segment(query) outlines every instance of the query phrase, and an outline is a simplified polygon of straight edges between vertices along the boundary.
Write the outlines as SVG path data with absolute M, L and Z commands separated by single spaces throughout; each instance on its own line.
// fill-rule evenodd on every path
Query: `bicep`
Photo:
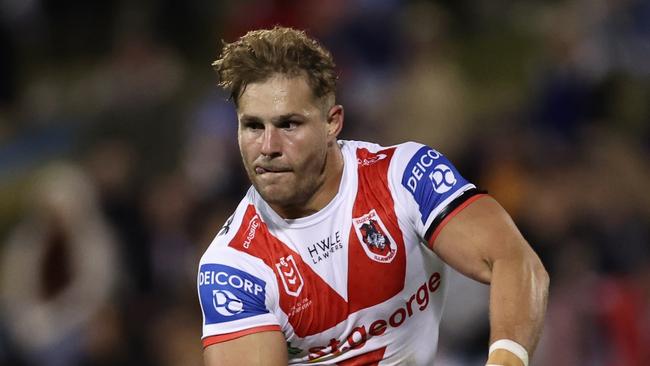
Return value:
M 286 366 L 288 363 L 286 343 L 285 339 L 282 333 L 278 331 L 267 331 L 252 334 L 224 342 L 211 345 L 204 349 L 204 358 L 206 366 L 233 366 L 237 365 L 248 366 L 264 365 L 275 366 Z
M 483 283 L 490 283 L 493 263 L 497 260 L 520 257 L 533 252 L 505 210 L 492 197 L 484 196 L 472 203 L 457 214 L 442 228 L 433 245 L 433 250 L 441 259 L 455 269 L 467 276 Z

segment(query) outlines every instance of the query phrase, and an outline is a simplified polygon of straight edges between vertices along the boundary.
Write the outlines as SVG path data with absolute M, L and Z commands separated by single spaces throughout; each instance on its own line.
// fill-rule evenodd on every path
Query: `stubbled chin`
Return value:
M 279 182 L 269 184 L 258 184 L 256 188 L 264 200 L 270 203 L 279 204 L 286 203 L 292 201 L 295 191 L 294 186 L 285 182 L 281 183 Z
M 266 175 L 256 177 L 256 188 L 261 192 L 268 192 L 269 194 L 280 193 L 287 191 L 291 191 L 291 188 L 293 185 L 288 174 L 279 174 L 267 175 L 270 173 L 264 174 Z

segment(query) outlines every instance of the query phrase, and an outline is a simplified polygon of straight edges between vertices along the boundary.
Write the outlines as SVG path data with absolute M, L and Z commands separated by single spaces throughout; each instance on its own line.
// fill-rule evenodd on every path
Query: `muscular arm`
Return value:
M 485 196 L 472 203 L 461 211 L 444 226 L 434 243 L 433 249 L 441 259 L 466 276 L 490 285 L 490 343 L 498 339 L 511 339 L 522 345 L 532 355 L 540 335 L 546 304 L 549 278 L 538 257 L 522 236 L 505 210 L 493 198 Z M 509 363 L 503 361 L 504 365 L 517 365 L 520 361 Z M 497 356 L 505 351 L 497 350 Z
M 259 365 L 280 366 L 286 366 L 288 363 L 286 342 L 282 333 L 278 331 L 267 331 L 248 335 L 228 341 L 211 345 L 204 349 L 204 360 L 206 366 L 255 366 Z

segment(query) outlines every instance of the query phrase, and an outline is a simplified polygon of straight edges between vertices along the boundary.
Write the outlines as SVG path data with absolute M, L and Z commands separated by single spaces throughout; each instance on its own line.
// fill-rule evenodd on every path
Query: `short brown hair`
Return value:
M 337 77 L 334 70 L 335 66 L 332 56 L 318 41 L 307 36 L 304 31 L 283 27 L 276 26 L 275 28 L 250 31 L 232 43 L 224 43 L 220 57 L 212 64 L 218 75 L 220 86 L 230 93 L 230 97 L 237 107 L 239 98 L 249 83 L 263 81 L 277 73 L 293 76 L 298 76 L 304 72 L 308 78 L 308 82 L 315 97 L 319 99 L 329 95 L 334 96 Z

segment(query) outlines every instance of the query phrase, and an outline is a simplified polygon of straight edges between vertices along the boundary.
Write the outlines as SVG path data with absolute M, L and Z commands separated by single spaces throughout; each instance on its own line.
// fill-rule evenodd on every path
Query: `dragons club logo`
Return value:
M 302 289 L 303 285 L 303 280 L 301 275 L 299 271 L 293 255 L 290 255 L 285 257 L 280 258 L 279 262 L 275 264 L 278 274 L 281 279 L 285 289 L 286 293 L 292 296 L 297 297 L 300 293 Z
M 213 290 L 213 305 L 215 309 L 220 315 L 228 317 L 241 313 L 243 310 L 243 302 L 231 292 L 226 290 Z
M 353 224 L 359 240 L 365 252 L 370 259 L 382 263 L 390 263 L 396 255 L 397 250 L 397 246 L 395 242 L 381 220 L 381 219 L 374 208 L 370 212 L 357 218 L 353 218 Z

